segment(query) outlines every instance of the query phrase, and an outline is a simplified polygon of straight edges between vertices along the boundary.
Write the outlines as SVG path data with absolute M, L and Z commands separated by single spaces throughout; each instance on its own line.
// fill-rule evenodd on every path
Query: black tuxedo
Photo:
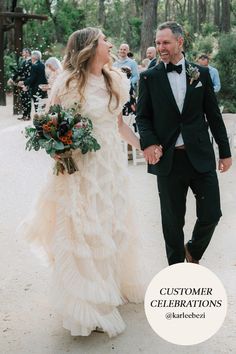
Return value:
M 37 63 L 32 64 L 31 72 L 29 77 L 24 81 L 25 86 L 29 86 L 33 100 L 34 100 L 36 112 L 37 110 L 37 105 L 38 107 L 37 101 L 38 101 L 37 97 L 42 98 L 48 97 L 47 96 L 47 92 L 42 91 L 39 87 L 40 84 L 47 84 L 47 81 L 45 71 L 45 65 L 40 61 L 35 62 Z
M 189 247 L 195 259 L 200 259 L 208 244 L 218 221 L 221 215 L 218 183 L 215 170 L 216 166 L 214 153 L 208 131 L 209 126 L 213 136 L 218 145 L 220 158 L 226 158 L 231 156 L 226 130 L 218 105 L 208 69 L 192 64 L 197 67 L 200 73 L 199 78 L 191 83 L 186 71 L 187 88 L 183 108 L 180 112 L 171 89 L 164 63 L 162 62 L 155 67 L 140 74 L 139 92 L 136 119 L 140 135 L 140 141 L 142 149 L 154 144 L 163 145 L 163 155 L 157 165 L 148 165 L 148 172 L 158 176 L 158 186 L 160 195 L 162 216 L 163 231 L 165 239 L 168 259 L 170 264 L 184 261 L 184 240 L 183 231 L 187 190 L 189 186 L 196 196 L 197 208 L 197 221 Z M 181 131 L 186 150 L 175 150 L 175 143 Z M 212 224 L 211 229 L 203 230 L 203 224 L 205 228 Z M 186 70 L 190 64 L 185 61 Z
M 156 65 L 157 61 L 156 57 L 155 59 L 154 57 L 150 62 L 148 66 L 148 69 L 154 67 Z
M 37 87 L 41 84 L 47 84 L 47 81 L 45 71 L 45 65 L 40 61 L 35 62 L 37 63 L 32 64 L 31 72 L 29 77 L 24 81 L 25 86 L 29 86 L 31 90 L 33 95 L 37 93 L 39 91 L 39 87 Z
M 31 59 L 24 59 L 21 63 L 17 70 L 15 72 L 12 78 L 14 82 L 22 81 L 26 80 L 30 76 L 32 64 Z M 31 113 L 31 94 L 29 90 L 25 91 L 21 89 L 20 92 L 20 96 L 23 113 L 23 117 L 25 118 L 29 118 Z

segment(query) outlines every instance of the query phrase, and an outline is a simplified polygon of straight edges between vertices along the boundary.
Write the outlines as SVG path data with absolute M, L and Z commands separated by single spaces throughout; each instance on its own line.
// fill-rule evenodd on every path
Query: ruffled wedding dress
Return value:
M 101 327 L 111 337 L 121 333 L 126 327 L 116 307 L 129 301 L 134 302 L 142 302 L 149 277 L 144 274 L 141 262 L 141 256 L 142 246 L 135 227 L 137 220 L 134 214 L 134 207 L 130 193 L 130 182 L 120 138 L 117 127 L 117 116 L 129 96 L 129 82 L 125 77 L 113 72 L 113 78 L 115 85 L 121 96 L 119 107 L 111 113 L 108 108 L 109 98 L 106 89 L 104 78 L 90 75 L 88 81 L 84 95 L 86 100 L 82 108 L 82 113 L 93 121 L 94 129 L 93 133 L 101 146 L 100 150 L 82 155 L 79 151 L 74 151 L 74 158 L 77 163 L 79 171 L 71 175 L 66 174 L 57 176 L 51 175 L 34 208 L 33 214 L 21 226 L 29 242 L 44 254 L 53 267 L 53 300 L 58 312 L 63 316 L 63 326 L 70 331 L 72 335 L 80 335 L 87 336 L 97 327 Z M 71 107 L 78 99 L 77 90 L 73 82 L 69 90 L 65 90 L 64 85 L 67 76 L 64 72 L 56 81 L 51 94 L 59 97 L 62 106 L 66 108 Z

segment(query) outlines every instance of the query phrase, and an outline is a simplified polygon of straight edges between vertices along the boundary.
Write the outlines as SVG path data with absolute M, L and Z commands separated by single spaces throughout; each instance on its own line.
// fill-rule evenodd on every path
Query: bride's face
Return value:
M 95 62 L 98 61 L 102 62 L 103 64 L 104 65 L 108 63 L 110 59 L 110 53 L 112 46 L 112 45 L 107 39 L 104 34 L 101 34 L 98 40 L 98 44 L 96 49 Z

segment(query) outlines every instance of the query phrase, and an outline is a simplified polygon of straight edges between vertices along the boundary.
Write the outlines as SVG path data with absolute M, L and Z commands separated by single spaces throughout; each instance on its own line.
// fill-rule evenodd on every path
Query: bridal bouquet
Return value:
M 33 125 L 25 128 L 25 137 L 28 138 L 25 149 L 38 151 L 40 148 L 45 150 L 52 158 L 57 157 L 57 160 L 54 172 L 57 176 L 60 173 L 64 173 L 65 169 L 70 174 L 78 171 L 78 167 L 72 157 L 72 150 L 80 149 L 82 154 L 100 149 L 100 146 L 92 134 L 93 127 L 92 122 L 89 118 L 82 116 L 78 111 L 78 105 L 70 109 L 63 109 L 60 105 L 55 105 L 50 107 L 49 113 L 34 114 Z

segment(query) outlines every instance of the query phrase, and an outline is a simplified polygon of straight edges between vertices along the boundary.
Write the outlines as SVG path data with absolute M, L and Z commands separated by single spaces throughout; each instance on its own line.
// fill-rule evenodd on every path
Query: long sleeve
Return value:
M 134 60 L 133 63 L 131 65 L 131 70 L 132 72 L 131 77 L 130 79 L 133 86 L 134 87 L 136 87 L 139 79 L 139 75 L 137 63 Z
M 34 85 L 34 84 L 37 80 L 37 67 L 36 65 L 32 65 L 30 77 L 25 80 L 24 83 L 26 86 L 30 86 L 30 87 Z
M 213 83 L 214 91 L 215 92 L 219 92 L 221 88 L 221 84 L 218 70 L 216 68 L 210 67 L 209 66 L 210 75 Z
M 204 99 L 204 109 L 206 116 L 208 122 L 210 127 L 211 132 L 218 146 L 219 150 L 219 154 L 220 158 L 226 158 L 231 156 L 231 154 L 228 140 L 227 133 L 223 119 L 218 106 L 217 100 L 215 95 L 211 78 L 209 72 L 207 73 L 206 88 Z
M 138 126 L 138 130 L 140 135 L 140 142 L 142 150 L 146 148 L 151 145 L 157 144 L 158 145 L 160 144 L 154 130 L 152 121 L 153 117 L 152 105 L 150 104 L 151 100 L 149 92 L 147 85 L 147 78 L 145 72 L 140 74 L 139 91 L 137 109 L 136 121 Z

